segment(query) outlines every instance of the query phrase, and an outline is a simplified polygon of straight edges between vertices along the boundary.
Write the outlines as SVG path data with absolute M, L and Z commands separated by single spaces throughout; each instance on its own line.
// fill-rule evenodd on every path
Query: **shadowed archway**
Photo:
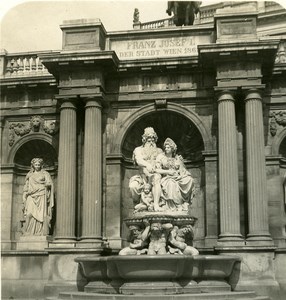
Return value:
M 122 145 L 122 154 L 127 159 L 131 159 L 133 150 L 142 144 L 142 135 L 146 127 L 153 127 L 158 136 L 157 146 L 163 149 L 163 144 L 166 138 L 168 137 L 174 140 L 177 145 L 178 149 L 177 153 L 183 156 L 184 159 L 189 160 L 196 160 L 201 158 L 201 153 L 204 149 L 204 145 L 202 137 L 199 131 L 193 122 L 192 122 L 184 116 L 172 111 L 157 111 L 144 116 L 132 125 L 128 130 Z

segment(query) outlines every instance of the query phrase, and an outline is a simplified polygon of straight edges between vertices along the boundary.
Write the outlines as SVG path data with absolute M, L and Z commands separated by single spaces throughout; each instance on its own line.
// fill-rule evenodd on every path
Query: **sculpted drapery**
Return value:
M 31 171 L 26 175 L 24 188 L 23 191 L 23 196 L 24 214 L 25 222 L 23 230 L 24 235 L 34 235 L 39 236 L 48 235 L 49 227 L 52 216 L 52 211 L 54 204 L 54 192 L 53 183 L 50 174 L 46 171 L 42 169 L 43 165 L 43 160 L 38 158 L 34 158 L 31 162 Z

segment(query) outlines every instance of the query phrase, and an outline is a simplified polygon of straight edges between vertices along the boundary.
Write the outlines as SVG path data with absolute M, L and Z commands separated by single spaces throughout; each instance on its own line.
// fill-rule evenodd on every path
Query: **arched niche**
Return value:
M 23 202 L 22 198 L 23 194 L 23 190 L 25 182 L 25 178 L 30 169 L 32 159 L 37 157 L 44 159 L 44 167 L 51 175 L 54 185 L 54 189 L 56 193 L 57 181 L 57 152 L 52 143 L 52 138 L 44 134 L 39 133 L 24 137 L 16 143 L 10 153 L 10 161 L 14 166 L 12 197 L 12 218 L 11 234 L 12 240 L 18 240 L 22 234 L 21 231 L 23 223 Z M 55 211 L 54 209 L 52 223 L 52 233 L 55 221 Z
M 149 115 L 153 115 L 158 113 L 167 115 L 171 112 L 173 112 L 184 117 L 191 122 L 194 126 L 199 132 L 204 144 L 204 150 L 214 150 L 214 145 L 210 131 L 205 125 L 201 118 L 193 111 L 188 109 L 187 108 L 175 103 L 168 103 L 167 108 L 156 111 L 154 108 L 154 104 L 149 104 L 139 109 L 130 116 L 129 116 L 124 120 L 122 122 L 118 129 L 114 144 L 114 149 L 111 151 L 116 154 L 122 153 L 124 143 L 127 135 L 131 128 L 135 128 L 134 124 L 140 124 L 138 123 L 142 118 L 144 119 Z
M 172 138 L 176 143 L 178 148 L 177 153 L 183 156 L 186 166 L 191 173 L 195 180 L 198 191 L 193 202 L 192 207 L 193 215 L 199 219 L 197 230 L 197 239 L 202 239 L 205 233 L 204 222 L 204 200 L 205 170 L 204 161 L 202 153 L 206 149 L 203 135 L 200 133 L 203 127 L 202 122 L 200 129 L 194 121 L 187 117 L 187 112 L 185 114 L 171 110 L 161 110 L 155 111 L 154 110 L 145 114 L 130 124 L 126 131 L 122 141 L 120 151 L 124 159 L 121 166 L 122 182 L 122 220 L 132 213 L 134 207 L 128 186 L 130 178 L 134 175 L 138 174 L 138 167 L 132 163 L 132 156 L 134 149 L 142 144 L 142 135 L 146 127 L 153 127 L 158 137 L 157 146 L 163 149 L 163 143 L 167 137 Z M 198 121 L 198 118 L 194 120 Z
M 281 142 L 279 146 L 279 153 L 286 161 L 286 134 L 285 136 Z
M 31 140 L 27 142 L 20 146 L 16 153 L 14 157 L 14 164 L 18 166 L 20 166 L 29 167 L 30 165 L 31 160 L 36 157 L 41 158 L 44 160 L 44 167 L 49 168 L 54 168 L 57 163 L 57 154 L 55 150 L 51 144 L 44 140 L 40 140 L 36 139 L 37 140 Z
M 183 156 L 184 159 L 189 160 L 197 160 L 201 158 L 201 154 L 204 149 L 204 143 L 201 134 L 195 124 L 183 115 L 172 111 L 158 111 L 146 115 L 141 118 L 127 130 L 124 141 L 123 141 L 121 150 L 124 158 L 130 160 L 134 149 L 142 144 L 142 135 L 146 127 L 153 127 L 158 136 L 157 146 L 163 149 L 163 144 L 166 138 L 168 137 L 174 140 L 178 148 L 177 153 Z
M 285 128 L 277 134 L 273 140 L 272 149 L 272 154 L 275 155 L 281 154 L 285 159 L 286 157 L 286 152 L 285 148 L 286 138 L 286 128 Z

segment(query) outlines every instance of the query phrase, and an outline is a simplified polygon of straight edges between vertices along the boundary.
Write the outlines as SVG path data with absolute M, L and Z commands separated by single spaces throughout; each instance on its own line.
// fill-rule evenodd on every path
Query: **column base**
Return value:
M 248 234 L 247 237 L 246 241 L 246 245 L 255 246 L 273 246 L 274 244 L 274 242 L 270 236 L 271 235 L 265 234 L 260 234 L 262 235 L 256 234 Z
M 49 243 L 49 248 L 75 248 L 77 242 L 75 238 L 61 238 L 57 237 L 56 239 Z
M 82 237 L 80 241 L 77 243 L 76 247 L 79 248 L 85 248 L 102 249 L 104 246 L 104 242 L 102 238 L 103 237 Z
M 234 246 L 245 245 L 245 242 L 241 234 L 220 234 L 218 239 L 217 244 L 220 245 Z

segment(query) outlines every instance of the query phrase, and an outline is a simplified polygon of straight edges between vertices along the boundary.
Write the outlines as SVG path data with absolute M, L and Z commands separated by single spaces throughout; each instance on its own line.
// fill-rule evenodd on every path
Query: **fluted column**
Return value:
M 4 117 L 0 117 L 0 139 L 1 143 L 0 148 L 0 163 L 2 163 L 3 158 L 2 145 L 3 147 L 2 133 L 4 126 L 4 121 L 5 121 Z
M 59 154 L 58 181 L 57 196 L 57 200 L 56 239 L 61 239 L 66 240 L 75 239 L 75 215 L 76 193 L 76 109 L 74 103 L 66 99 L 61 105 L 60 120 Z
M 87 99 L 85 109 L 85 124 L 84 147 L 84 157 L 83 180 L 83 197 L 82 232 L 82 237 L 81 235 L 82 242 L 86 242 L 99 243 L 101 246 L 102 236 L 101 220 L 102 208 L 102 123 L 101 103 L 94 98 L 92 99 Z
M 237 138 L 235 120 L 235 110 L 234 99 L 231 93 L 227 91 L 220 93 L 218 100 L 218 123 L 219 137 L 218 141 L 219 151 L 219 175 L 220 215 L 220 229 L 219 242 L 228 242 L 233 243 L 242 242 L 242 237 L 240 231 L 239 195 L 238 180 L 237 142 Z
M 247 237 L 248 242 L 261 242 L 263 243 L 271 240 L 269 232 L 268 215 L 268 208 L 266 184 L 266 177 L 264 145 L 263 112 L 262 105 L 262 99 L 258 90 L 249 90 L 246 95 L 245 102 L 246 141 L 246 151 L 247 173 L 247 184 L 248 206 L 248 215 L 249 233 Z

